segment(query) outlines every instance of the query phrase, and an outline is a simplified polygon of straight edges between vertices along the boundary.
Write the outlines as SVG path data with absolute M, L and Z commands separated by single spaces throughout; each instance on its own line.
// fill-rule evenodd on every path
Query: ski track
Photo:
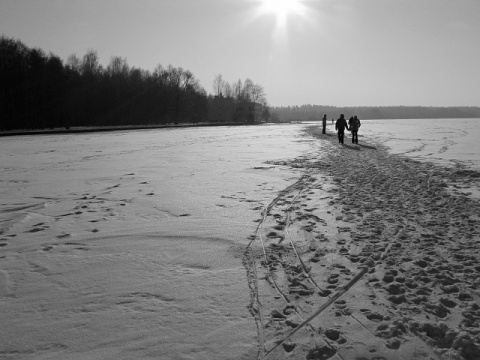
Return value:
M 461 190 L 479 186 L 480 175 L 459 165 L 449 168 L 415 161 L 399 155 L 390 155 L 383 146 L 372 144 L 340 145 L 331 137 L 323 136 L 314 128 L 307 136 L 313 135 L 328 143 L 326 156 L 319 161 L 314 152 L 290 161 L 271 162 L 276 166 L 286 166 L 299 169 L 299 180 L 282 191 L 263 209 L 256 230 L 243 254 L 250 294 L 249 309 L 257 325 L 258 335 L 257 359 L 437 359 L 447 358 L 480 359 L 480 236 L 480 204 Z

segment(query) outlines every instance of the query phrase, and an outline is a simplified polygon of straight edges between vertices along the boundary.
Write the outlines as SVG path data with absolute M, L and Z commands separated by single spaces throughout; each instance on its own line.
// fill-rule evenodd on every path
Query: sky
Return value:
M 213 78 L 219 74 L 230 83 L 248 78 L 264 88 L 268 104 L 272 106 L 288 106 L 308 104 L 342 106 L 480 106 L 480 0 L 100 0 L 0 0 L 0 35 L 20 40 L 29 47 L 51 52 L 65 61 L 72 54 L 82 57 L 90 48 L 97 51 L 102 65 L 106 66 L 113 55 L 125 58 L 130 66 L 153 71 L 157 65 L 180 67 L 191 71 L 208 93 L 213 93 Z

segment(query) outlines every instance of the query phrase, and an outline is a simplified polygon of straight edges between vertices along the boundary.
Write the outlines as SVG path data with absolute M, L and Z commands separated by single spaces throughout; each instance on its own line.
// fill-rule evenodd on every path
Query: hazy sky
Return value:
M 0 34 L 19 39 L 30 47 L 37 47 L 60 56 L 65 61 L 73 52 L 81 58 L 89 48 L 97 51 L 105 67 L 112 56 L 126 57 L 129 65 L 152 71 L 157 65 L 182 67 L 191 71 L 209 93 L 213 92 L 212 83 L 215 75 L 220 74 L 229 82 L 249 78 L 264 87 L 269 104 L 273 106 L 316 104 L 340 106 L 371 105 L 480 106 L 480 0 L 212 0 L 0 0 Z

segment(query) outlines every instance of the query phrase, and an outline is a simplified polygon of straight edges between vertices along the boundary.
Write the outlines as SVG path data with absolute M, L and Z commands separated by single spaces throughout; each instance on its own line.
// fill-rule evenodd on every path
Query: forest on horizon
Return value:
M 163 125 L 173 123 L 203 123 L 208 121 L 208 100 L 216 94 L 231 93 L 238 97 L 247 96 L 249 101 L 256 99 L 263 102 L 266 98 L 263 87 L 247 79 L 243 84 L 240 80 L 230 85 L 217 75 L 214 81 L 214 93 L 209 95 L 192 73 L 180 67 L 158 65 L 153 72 L 129 66 L 125 58 L 113 56 L 107 66 L 103 67 L 95 50 L 88 50 L 82 58 L 72 55 L 65 61 L 51 53 L 47 55 L 41 49 L 28 47 L 20 41 L 0 35 L 0 130 L 36 129 L 87 126 Z M 269 107 L 270 122 L 304 121 L 319 120 L 326 114 L 328 119 L 337 118 L 342 112 L 347 118 L 356 114 L 360 119 L 464 118 L 480 118 L 480 107 L 423 107 L 419 106 L 369 107 L 338 107 L 322 105 L 301 105 L 303 106 Z
M 207 93 L 191 72 L 180 67 L 158 65 L 153 72 L 129 66 L 126 59 L 118 56 L 112 57 L 108 66 L 102 67 L 96 50 L 88 50 L 82 58 L 72 55 L 64 62 L 57 56 L 51 53 L 47 55 L 41 49 L 29 48 L 20 41 L 0 36 L 0 130 L 25 129 L 36 129 L 83 126 L 152 125 L 171 123 L 195 123 L 207 121 Z
M 440 107 L 406 106 L 358 107 L 339 107 L 323 105 L 301 105 L 303 106 L 270 107 L 271 120 L 275 122 L 306 121 L 318 121 L 322 119 L 325 114 L 328 120 L 340 118 L 340 114 L 344 114 L 347 119 L 355 115 L 361 119 L 401 119 L 456 118 L 480 118 L 480 107 Z

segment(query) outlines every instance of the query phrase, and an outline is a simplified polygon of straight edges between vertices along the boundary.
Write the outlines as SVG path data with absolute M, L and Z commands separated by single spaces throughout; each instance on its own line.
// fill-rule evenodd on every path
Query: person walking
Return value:
M 350 130 L 352 134 L 352 143 L 354 143 L 358 144 L 358 130 L 361 125 L 360 120 L 356 117 L 358 116 L 353 116 L 355 117 L 350 118 L 349 122 Z
M 340 118 L 336 120 L 335 128 L 338 132 L 338 135 L 339 143 L 343 144 L 344 142 L 344 135 L 345 127 L 348 131 L 349 130 L 347 122 L 345 119 L 344 114 L 341 114 Z
M 327 118 L 326 114 L 325 114 L 322 120 L 322 134 L 326 134 L 326 126 Z

